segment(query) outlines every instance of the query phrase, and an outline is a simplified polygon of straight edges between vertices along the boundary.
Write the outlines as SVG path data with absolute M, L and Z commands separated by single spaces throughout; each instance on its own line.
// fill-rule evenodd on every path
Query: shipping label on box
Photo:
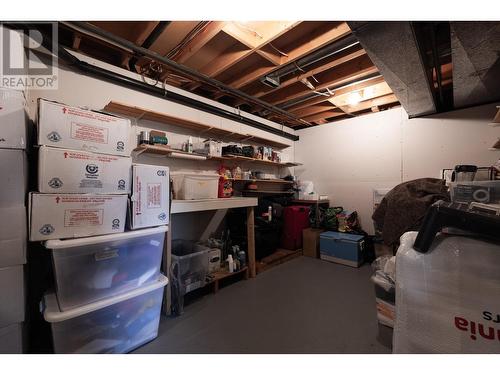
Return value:
M 25 152 L 22 150 L 0 149 L 0 176 L 1 180 L 0 187 L 0 209 L 4 207 L 25 206 L 25 197 L 27 189 L 27 162 Z
M 46 193 L 104 193 L 109 194 L 130 192 L 130 182 L 132 159 L 128 157 L 100 154 L 84 151 L 80 151 L 42 146 L 39 151 L 38 186 L 39 192 Z
M 26 263 L 27 222 L 26 217 L 26 206 L 15 206 L 17 207 L 1 208 L 0 212 L 0 268 L 24 264 Z
M 51 239 L 72 238 L 124 232 L 127 206 L 127 195 L 81 194 L 48 194 L 30 193 L 30 240 L 35 241 Z
M 23 92 L 6 89 L 0 89 L 0 148 L 25 149 L 27 140 L 27 116 L 25 110 L 25 100 Z
M 131 151 L 130 142 L 131 127 L 130 120 L 109 115 L 98 112 L 67 106 L 63 104 L 48 101 L 40 98 L 38 104 L 38 144 L 55 147 L 89 151 L 100 153 L 126 156 L 130 156 Z
M 170 180 L 168 167 L 160 166 L 138 164 L 134 164 L 132 168 L 132 191 L 130 213 L 130 227 L 134 229 L 162 225 L 168 224 L 169 220 L 169 212 Z

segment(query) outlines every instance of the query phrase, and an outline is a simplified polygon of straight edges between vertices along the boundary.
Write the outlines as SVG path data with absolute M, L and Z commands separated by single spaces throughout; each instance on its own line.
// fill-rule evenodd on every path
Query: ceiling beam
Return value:
M 359 49 L 354 51 L 351 50 L 340 53 L 338 57 L 334 60 L 328 63 L 306 72 L 292 77 L 288 79 L 281 82 L 279 87 L 274 89 L 266 89 L 262 86 L 258 87 L 257 89 L 252 91 L 248 91 L 248 93 L 256 97 L 260 97 L 284 88 L 290 85 L 300 81 L 305 78 L 309 78 L 330 69 L 340 65 L 344 63 L 355 59 L 366 54 L 366 53 L 363 49 Z
M 204 46 L 218 34 L 225 26 L 226 22 L 215 21 L 211 21 L 201 32 L 185 45 L 182 50 L 172 59 L 178 63 L 184 63 L 195 54 Z
M 298 111 L 294 112 L 298 117 L 305 117 L 318 113 L 322 112 L 329 111 L 335 108 L 335 106 L 327 102 L 329 104 L 326 104 L 311 106 L 304 108 Z
M 332 110 L 323 112 L 308 116 L 303 118 L 305 121 L 310 122 L 314 122 L 328 118 L 342 116 L 346 114 L 342 111 L 338 109 L 334 109 Z
M 248 30 L 245 26 L 238 27 L 239 22 L 227 22 L 222 29 L 222 31 L 236 40 L 249 48 L 245 50 L 238 50 L 240 52 L 231 56 L 225 55 L 209 63 L 199 71 L 204 74 L 213 77 L 220 74 L 252 54 L 257 53 L 275 65 L 279 65 L 280 61 L 275 55 L 259 49 L 297 26 L 300 22 L 285 21 L 275 22 L 264 21 L 251 23 L 257 25 L 258 31 Z M 192 83 L 187 88 L 192 90 L 202 85 L 198 83 Z
M 348 27 L 347 23 L 343 22 L 342 23 L 327 27 L 325 31 L 316 36 L 292 50 L 287 52 L 288 56 L 284 56 L 281 62 L 281 65 L 288 64 L 326 45 L 347 35 L 351 32 L 350 28 Z M 227 83 L 234 88 L 240 88 L 256 80 L 263 75 L 270 73 L 278 67 L 271 66 L 264 69 L 257 70 L 251 69 L 238 75 L 238 77 Z
M 362 82 L 356 83 L 334 90 L 333 91 L 335 95 L 340 95 L 375 85 L 384 81 L 383 76 L 378 76 Z M 305 101 L 289 107 L 287 107 L 287 110 L 293 112 L 311 105 L 318 104 L 327 101 L 332 98 L 326 96 L 318 95 L 317 97 L 309 99 Z
M 324 72 L 316 76 L 316 77 L 320 84 L 315 84 L 316 91 L 323 90 L 332 86 L 340 85 L 351 82 L 355 80 L 361 79 L 367 76 L 378 72 L 377 68 L 372 63 L 368 56 L 364 55 L 348 63 L 345 63 L 335 68 Z M 296 83 L 295 85 L 287 87 L 289 89 L 282 90 L 265 95 L 260 99 L 275 104 L 279 104 L 311 93 L 311 89 L 300 83 Z
M 354 105 L 348 105 L 341 107 L 342 110 L 350 114 L 364 110 L 371 109 L 372 107 L 385 105 L 387 104 L 394 103 L 398 102 L 398 98 L 393 94 L 388 94 L 390 95 L 386 95 L 372 99 L 364 101 Z

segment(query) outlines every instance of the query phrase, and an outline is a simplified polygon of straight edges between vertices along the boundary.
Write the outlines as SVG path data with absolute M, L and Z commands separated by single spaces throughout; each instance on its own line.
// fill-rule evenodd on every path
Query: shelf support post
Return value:
M 248 256 L 248 263 L 250 274 L 250 278 L 254 278 L 256 275 L 255 251 L 254 222 L 254 207 L 247 207 L 247 238 L 248 250 L 247 248 Z

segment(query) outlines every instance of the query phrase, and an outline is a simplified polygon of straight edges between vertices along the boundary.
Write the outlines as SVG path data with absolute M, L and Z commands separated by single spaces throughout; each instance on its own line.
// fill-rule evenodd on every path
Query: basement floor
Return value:
M 300 257 L 260 274 L 255 278 L 233 284 L 222 289 L 216 294 L 208 294 L 186 306 L 181 317 L 161 319 L 158 338 L 138 349 L 133 353 L 242 353 L 283 354 L 292 353 L 391 353 L 390 349 L 378 341 L 379 329 L 376 317 L 374 290 L 370 277 L 373 271 L 368 264 L 358 269 L 306 257 Z M 389 330 L 381 325 L 381 333 L 385 337 Z

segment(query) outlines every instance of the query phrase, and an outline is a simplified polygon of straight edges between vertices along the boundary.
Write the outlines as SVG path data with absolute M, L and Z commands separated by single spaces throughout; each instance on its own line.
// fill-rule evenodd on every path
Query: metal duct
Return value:
M 410 22 L 357 22 L 347 22 L 355 35 L 398 99 L 410 117 L 418 116 L 437 112 L 433 97 Z
M 453 91 L 455 108 L 481 104 L 500 100 L 500 22 L 450 22 L 453 71 Z

